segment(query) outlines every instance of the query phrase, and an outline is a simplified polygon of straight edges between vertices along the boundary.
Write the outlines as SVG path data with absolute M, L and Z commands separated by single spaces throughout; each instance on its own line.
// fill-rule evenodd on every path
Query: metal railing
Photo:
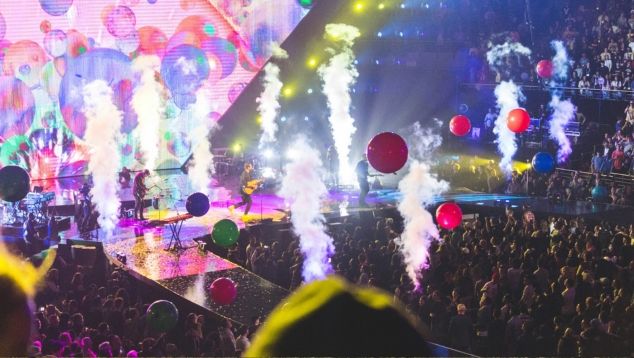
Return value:
M 634 99 L 634 90 L 621 90 L 589 89 L 584 89 L 568 87 L 553 87 L 542 85 L 529 85 L 518 83 L 523 92 L 534 91 L 542 91 L 547 92 L 553 90 L 558 90 L 566 97 L 576 97 L 601 100 L 606 100 L 625 101 Z M 471 88 L 478 89 L 489 88 L 493 90 L 498 84 L 493 83 L 460 83 L 460 88 Z

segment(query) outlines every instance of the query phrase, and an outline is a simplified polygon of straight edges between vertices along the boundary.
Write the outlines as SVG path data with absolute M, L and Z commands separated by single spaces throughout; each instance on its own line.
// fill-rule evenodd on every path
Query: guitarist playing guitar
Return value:
M 134 183 L 133 194 L 135 199 L 134 216 L 135 221 L 141 220 L 141 221 L 145 220 L 143 216 L 143 206 L 144 198 L 147 192 L 150 188 L 145 187 L 145 178 L 150 175 L 150 170 L 146 169 L 137 174 L 134 179 Z M 139 213 L 139 215 L 136 214 Z
M 256 190 L 259 183 L 264 181 L 264 179 L 256 180 L 252 180 L 250 172 L 253 170 L 252 164 L 248 162 L 244 164 L 244 171 L 240 178 L 240 184 L 239 193 L 241 194 L 242 200 L 241 202 L 236 204 L 229 207 L 230 212 L 233 213 L 233 209 L 246 205 L 246 207 L 243 216 L 247 216 L 252 204 L 251 194 Z

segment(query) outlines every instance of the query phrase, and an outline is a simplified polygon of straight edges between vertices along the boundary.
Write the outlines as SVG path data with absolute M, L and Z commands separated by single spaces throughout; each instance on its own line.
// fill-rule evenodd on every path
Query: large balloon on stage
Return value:
M 548 153 L 544 152 L 540 152 L 535 154 L 532 160 L 532 166 L 535 171 L 539 173 L 544 174 L 549 173 L 554 167 L 554 158 Z
M 221 305 L 227 305 L 233 302 L 237 296 L 237 290 L 235 284 L 231 279 L 222 277 L 216 280 L 211 284 L 210 289 L 210 295 L 213 301 Z
M 222 219 L 215 224 L 213 228 L 211 236 L 214 243 L 222 247 L 228 247 L 236 243 L 239 237 L 239 229 L 235 222 L 229 219 Z
M 539 76 L 543 78 L 550 78 L 553 74 L 553 65 L 551 61 L 547 60 L 543 60 L 538 63 L 536 67 L 536 71 Z
M 606 200 L 608 196 L 608 192 L 606 188 L 602 186 L 595 186 L 592 190 L 591 194 L 594 202 L 602 202 Z
M 186 203 L 186 209 L 188 213 L 196 217 L 201 217 L 205 215 L 209 211 L 210 207 L 210 203 L 208 197 L 202 193 L 197 192 L 192 194 L 187 198 Z
M 384 132 L 373 137 L 368 144 L 366 151 L 369 163 L 373 168 L 382 173 L 394 173 L 402 168 L 407 161 L 408 155 L 408 147 L 404 140 L 397 134 L 390 132 Z
M 30 190 L 30 186 L 31 182 L 30 177 L 26 170 L 18 166 L 10 165 L 0 169 L 0 199 L 9 202 L 17 202 L 25 198 Z
M 177 324 L 179 316 L 178 310 L 173 303 L 165 300 L 159 300 L 150 305 L 147 311 L 147 324 L 154 332 L 161 333 L 165 333 L 173 329 Z
M 517 133 L 521 133 L 525 131 L 529 127 L 530 123 L 530 117 L 528 113 L 524 109 L 520 108 L 517 108 L 510 111 L 507 117 L 507 127 L 513 132 Z
M 457 136 L 463 136 L 467 134 L 471 129 L 471 125 L 470 120 L 465 116 L 459 115 L 452 118 L 450 122 L 450 129 L 453 134 Z
M 452 229 L 460 225 L 462 221 L 462 212 L 459 206 L 453 203 L 444 203 L 438 207 L 436 213 L 436 217 L 437 221 L 441 227 L 448 229 Z

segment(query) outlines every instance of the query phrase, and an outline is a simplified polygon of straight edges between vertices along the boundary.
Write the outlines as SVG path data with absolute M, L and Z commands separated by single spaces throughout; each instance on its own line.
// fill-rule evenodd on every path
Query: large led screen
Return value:
M 271 43 L 282 43 L 309 10 L 306 0 L 1 0 L 0 9 L 0 165 L 19 165 L 28 169 L 34 179 L 80 175 L 84 173 L 91 151 L 90 143 L 84 141 L 86 126 L 81 90 L 84 85 L 98 79 L 105 80 L 114 92 L 113 101 L 124 114 L 121 139 L 118 143 L 122 158 L 121 166 L 136 169 L 143 167 L 138 141 L 137 114 L 130 103 L 141 76 L 132 66 L 134 59 L 146 55 L 157 55 L 161 65 L 156 71 L 156 79 L 164 89 L 165 96 L 161 100 L 165 108 L 161 119 L 158 169 L 179 167 L 191 154 L 196 143 L 192 143 L 192 106 L 201 90 L 213 105 L 208 121 L 217 121 L 268 59 L 272 50 Z M 194 64 L 187 68 L 183 63 Z

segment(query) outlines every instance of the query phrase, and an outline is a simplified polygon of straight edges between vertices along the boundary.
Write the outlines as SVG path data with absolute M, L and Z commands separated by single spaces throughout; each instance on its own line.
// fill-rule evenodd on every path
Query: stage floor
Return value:
M 134 275 L 153 284 L 161 286 L 209 310 L 232 319 L 240 324 L 249 324 L 252 315 L 266 316 L 289 292 L 232 263 L 209 252 L 199 252 L 195 241 L 210 233 L 215 223 L 222 219 L 232 219 L 242 228 L 261 224 L 260 219 L 269 219 L 274 223 L 287 223 L 285 200 L 269 192 L 253 194 L 253 206 L 249 215 L 244 220 L 240 208 L 230 214 L 228 206 L 239 201 L 241 197 L 231 195 L 238 186 L 230 180 L 223 180 L 224 185 L 214 182 L 215 197 L 210 210 L 206 215 L 184 221 L 180 235 L 183 246 L 192 248 L 177 252 L 165 250 L 170 242 L 171 232 L 168 227 L 149 227 L 124 218 L 109 238 L 102 230 L 97 230 L 95 240 L 101 241 L 109 258 L 114 262 L 118 253 L 126 254 L 126 267 Z M 506 205 L 520 211 L 523 204 L 530 204 L 534 212 L 571 215 L 598 219 L 603 216 L 616 220 L 634 215 L 634 208 L 587 202 L 567 202 L 562 205 L 555 205 L 542 198 L 537 198 L 475 193 L 464 190 L 458 190 L 453 193 L 437 197 L 434 202 L 453 201 L 471 208 L 470 212 L 477 212 L 479 207 L 490 209 Z M 370 208 L 355 207 L 359 192 L 338 193 L 332 192 L 323 199 L 324 215 L 328 217 L 339 217 L 382 208 L 396 208 L 400 194 L 394 189 L 372 191 L 367 199 Z M 162 219 L 185 213 L 185 200 L 193 191 L 188 183 L 187 176 L 178 171 L 160 172 L 163 198 L 159 201 L 161 209 L 147 208 L 145 217 L 151 220 Z M 210 299 L 208 289 L 212 281 L 221 277 L 229 277 L 237 283 L 238 297 L 234 303 L 224 306 L 217 305 Z M 56 205 L 74 205 L 72 194 L 84 183 L 84 178 L 71 178 L 49 181 L 50 189 L 56 192 Z M 74 223 L 69 230 L 61 233 L 62 241 L 81 238 Z M 121 191 L 121 200 L 132 200 L 132 194 L 127 187 Z M 147 196 L 159 195 L 158 190 Z

